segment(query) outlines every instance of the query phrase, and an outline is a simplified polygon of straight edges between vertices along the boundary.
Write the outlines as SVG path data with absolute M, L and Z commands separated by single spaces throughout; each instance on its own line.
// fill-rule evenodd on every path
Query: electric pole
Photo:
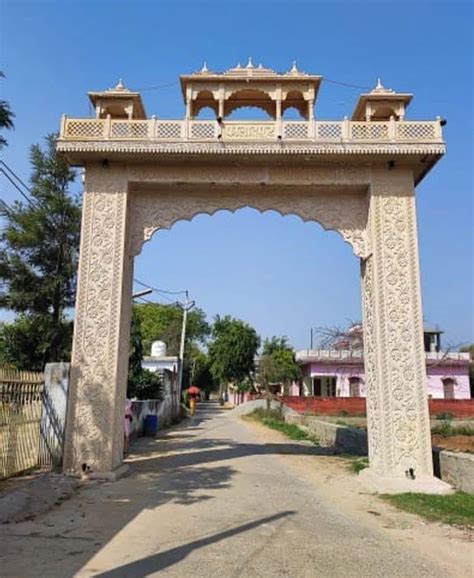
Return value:
M 185 342 L 186 332 L 187 317 L 188 313 L 195 305 L 195 301 L 189 301 L 188 291 L 186 291 L 186 299 L 185 303 L 176 302 L 176 305 L 182 309 L 183 313 L 182 329 L 181 338 L 179 358 L 178 388 L 178 405 L 181 399 L 182 385 L 183 375 Z

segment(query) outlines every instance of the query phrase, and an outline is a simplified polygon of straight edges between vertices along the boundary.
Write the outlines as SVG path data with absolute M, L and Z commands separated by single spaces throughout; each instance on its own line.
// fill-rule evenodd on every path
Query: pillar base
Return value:
M 358 477 L 361 484 L 368 490 L 375 493 L 385 494 L 416 493 L 446 495 L 454 493 L 454 489 L 450 485 L 436 477 L 427 475 L 416 477 L 414 480 L 403 476 L 384 476 L 374 472 L 370 467 L 361 471 Z
M 122 464 L 115 469 L 110 471 L 93 471 L 84 475 L 84 477 L 90 480 L 99 481 L 110 482 L 114 482 L 123 477 L 128 475 L 130 467 L 126 464 Z

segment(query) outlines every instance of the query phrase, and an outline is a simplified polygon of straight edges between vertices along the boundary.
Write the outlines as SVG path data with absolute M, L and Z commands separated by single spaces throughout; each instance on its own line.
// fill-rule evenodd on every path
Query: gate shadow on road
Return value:
M 209 536 L 157 554 L 143 559 L 135 561 L 106 572 L 96 574 L 94 578 L 143 578 L 157 572 L 165 569 L 181 561 L 195 550 L 234 536 L 241 533 L 249 531 L 261 525 L 270 523 L 297 513 L 293 511 L 284 511 L 274 515 L 261 518 L 256 520 L 219 533 L 213 534 Z

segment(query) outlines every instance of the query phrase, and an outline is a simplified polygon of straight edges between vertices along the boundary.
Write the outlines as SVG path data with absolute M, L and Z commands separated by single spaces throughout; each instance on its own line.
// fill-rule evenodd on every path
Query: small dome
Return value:
M 156 341 L 152 343 L 151 350 L 151 356 L 154 357 L 162 357 L 166 356 L 167 346 L 165 345 L 167 344 L 162 341 Z

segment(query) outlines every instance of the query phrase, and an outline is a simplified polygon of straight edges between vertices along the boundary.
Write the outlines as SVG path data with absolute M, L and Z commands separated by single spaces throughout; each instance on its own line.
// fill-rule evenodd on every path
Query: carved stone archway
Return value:
M 266 123 L 238 122 L 216 127 L 210 121 L 181 121 L 133 120 L 126 121 L 65 119 L 58 147 L 72 163 L 84 166 L 86 173 L 72 370 L 65 453 L 65 470 L 78 472 L 84 464 L 96 471 L 112 472 L 122 461 L 124 403 L 126 383 L 134 257 L 157 230 L 171 227 L 177 221 L 224 209 L 232 211 L 248 206 L 263 211 L 272 210 L 319 222 L 326 229 L 335 230 L 351 245 L 361 264 L 370 469 L 364 474 L 367 481 L 384 488 L 443 491 L 433 478 L 424 350 L 415 206 L 415 185 L 444 151 L 438 123 L 407 123 L 400 120 L 315 123 L 311 115 L 306 123 L 287 123 L 283 129 L 279 119 Z M 391 92 L 385 97 L 401 107 L 407 98 Z M 207 89 L 202 71 L 198 76 L 200 90 Z M 304 74 L 292 71 L 291 82 Z M 264 71 L 261 77 L 270 82 L 271 73 Z M 282 83 L 286 75 L 275 75 Z M 212 74 L 211 89 L 217 80 Z M 371 92 L 363 102 L 371 102 Z M 343 135 L 335 142 L 334 134 Z M 193 96 L 186 88 L 186 98 Z

